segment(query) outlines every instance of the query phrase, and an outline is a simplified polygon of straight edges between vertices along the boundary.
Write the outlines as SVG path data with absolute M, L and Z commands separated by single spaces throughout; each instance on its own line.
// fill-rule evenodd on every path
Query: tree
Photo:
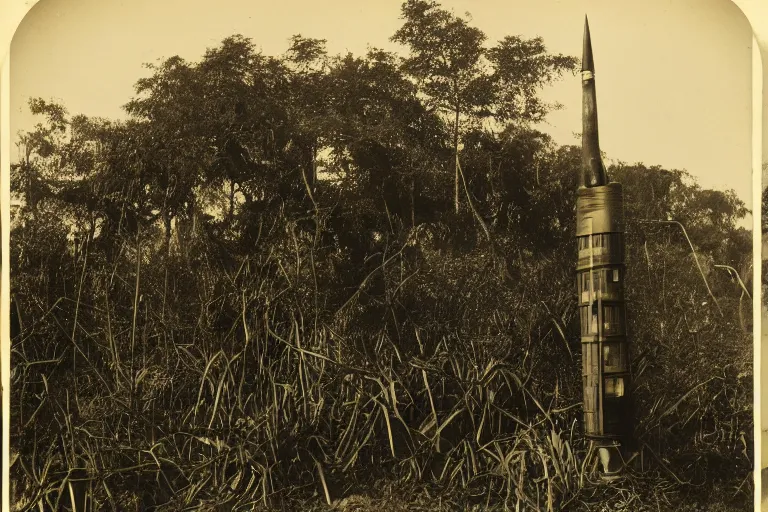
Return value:
M 333 89 L 329 87 L 327 53 L 325 48 L 326 40 L 310 38 L 306 38 L 300 35 L 296 35 L 291 38 L 291 45 L 285 56 L 285 61 L 292 71 L 289 80 L 289 114 L 296 129 L 294 133 L 294 141 L 302 153 L 301 179 L 310 195 L 316 190 L 318 153 L 324 144 L 323 135 L 327 134 L 328 113 L 328 103 L 331 99 Z
M 577 60 L 572 57 L 548 54 L 541 38 L 526 40 L 518 36 L 505 38 L 496 46 L 488 49 L 483 46 L 487 37 L 480 29 L 470 26 L 469 22 L 441 8 L 435 0 L 407 0 L 402 6 L 403 25 L 391 39 L 407 46 L 411 54 L 403 62 L 403 69 L 417 81 L 421 91 L 429 100 L 431 106 L 451 116 L 454 157 L 454 202 L 456 213 L 459 209 L 459 151 L 462 122 L 475 123 L 490 118 L 502 123 L 512 121 L 523 122 L 540 120 L 551 106 L 545 104 L 536 97 L 537 89 L 558 77 L 564 72 L 575 70 Z

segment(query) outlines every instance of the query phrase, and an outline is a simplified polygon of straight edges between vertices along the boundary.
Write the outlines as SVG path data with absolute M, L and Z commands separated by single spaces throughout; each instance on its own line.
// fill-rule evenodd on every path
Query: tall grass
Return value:
M 18 266 L 15 301 L 22 321 L 14 342 L 14 463 L 19 509 L 64 510 L 260 510 L 326 508 L 345 510 L 401 506 L 411 509 L 600 510 L 666 510 L 709 495 L 707 488 L 725 492 L 722 502 L 749 503 L 751 451 L 751 368 L 738 349 L 747 342 L 738 338 L 706 380 L 695 381 L 708 370 L 680 364 L 691 343 L 720 341 L 725 324 L 712 324 L 699 342 L 677 333 L 660 340 L 639 341 L 635 366 L 639 444 L 625 480 L 609 487 L 599 481 L 594 453 L 580 433 L 580 360 L 577 320 L 567 253 L 543 258 L 519 251 L 514 258 L 502 259 L 482 248 L 446 251 L 430 238 L 414 253 L 408 240 L 386 240 L 379 253 L 354 270 L 343 251 L 320 246 L 317 234 L 287 224 L 266 243 L 244 255 L 217 258 L 205 236 L 194 238 L 167 255 L 150 245 L 151 231 L 124 243 L 113 261 L 95 249 L 74 262 L 51 250 L 43 264 Z M 638 308 L 632 324 L 640 334 L 652 315 Z M 651 387 L 675 379 L 680 386 L 663 389 Z M 20 231 L 18 247 L 30 242 Z M 46 274 L 54 261 L 61 271 Z

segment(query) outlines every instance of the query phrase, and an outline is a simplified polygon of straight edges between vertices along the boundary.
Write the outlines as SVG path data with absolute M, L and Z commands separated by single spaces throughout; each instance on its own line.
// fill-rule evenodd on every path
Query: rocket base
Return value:
M 598 454 L 602 469 L 601 474 L 601 478 L 605 481 L 614 481 L 621 478 L 622 469 L 624 468 L 624 460 L 618 443 L 612 443 L 614 444 L 598 445 Z

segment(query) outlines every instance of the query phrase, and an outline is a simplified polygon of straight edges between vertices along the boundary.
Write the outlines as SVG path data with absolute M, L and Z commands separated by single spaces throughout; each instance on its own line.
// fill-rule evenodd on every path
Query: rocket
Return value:
M 583 113 L 582 146 L 582 161 L 576 205 L 576 231 L 578 254 L 576 273 L 582 349 L 583 409 L 584 436 L 596 446 L 602 467 L 603 478 L 609 479 L 618 478 L 624 466 L 622 445 L 632 436 L 632 425 L 630 399 L 630 367 L 624 294 L 625 271 L 624 256 L 624 213 L 622 188 L 620 184 L 610 181 L 601 157 L 599 143 L 594 61 L 588 22 L 585 18 L 582 66 Z

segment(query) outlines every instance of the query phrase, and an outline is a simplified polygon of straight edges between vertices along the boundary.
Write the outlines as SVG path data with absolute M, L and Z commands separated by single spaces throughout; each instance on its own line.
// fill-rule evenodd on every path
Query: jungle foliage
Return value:
M 548 53 L 542 40 L 510 36 L 491 46 L 482 31 L 429 0 L 409 0 L 402 5 L 403 25 L 392 38 L 406 46 L 406 58 L 372 48 L 366 55 L 328 55 L 324 40 L 295 36 L 283 56 L 263 56 L 247 38 L 232 35 L 193 63 L 173 56 L 150 68 L 126 106 L 127 121 L 71 116 L 63 106 L 37 98 L 28 105 L 42 122 L 18 138 L 19 160 L 12 168 L 12 188 L 24 204 L 15 212 L 12 236 L 13 316 L 13 470 L 22 502 L 60 508 L 87 497 L 98 510 L 231 510 L 351 507 L 355 500 L 388 509 L 499 507 L 524 510 L 657 510 L 718 500 L 737 509 L 751 502 L 752 435 L 751 234 L 737 224 L 748 212 L 734 193 L 701 189 L 687 172 L 640 164 L 613 165 L 608 172 L 626 190 L 628 323 L 632 342 L 637 451 L 630 478 L 610 488 L 600 484 L 580 432 L 581 372 L 575 282 L 575 200 L 581 148 L 558 145 L 534 127 L 553 107 L 539 98 L 541 87 L 576 69 L 576 58 Z

